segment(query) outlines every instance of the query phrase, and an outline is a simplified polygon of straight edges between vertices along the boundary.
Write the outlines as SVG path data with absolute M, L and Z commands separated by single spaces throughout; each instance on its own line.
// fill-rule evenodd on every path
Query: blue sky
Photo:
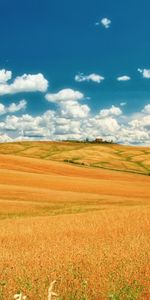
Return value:
M 79 0 L 28 0 L 24 1 L 18 0 L 0 0 L 0 35 L 1 39 L 0 56 L 0 125 L 1 141 L 32 139 L 64 139 L 68 138 L 83 139 L 87 136 L 94 137 L 101 136 L 121 143 L 138 144 L 149 144 L 150 132 L 150 22 L 149 14 L 150 6 L 149 0 L 122 0 Z M 14 82 L 19 75 L 20 81 Z M 26 73 L 26 82 L 23 76 Z M 74 79 L 78 74 L 78 80 Z M 49 117 L 44 117 L 50 113 Z

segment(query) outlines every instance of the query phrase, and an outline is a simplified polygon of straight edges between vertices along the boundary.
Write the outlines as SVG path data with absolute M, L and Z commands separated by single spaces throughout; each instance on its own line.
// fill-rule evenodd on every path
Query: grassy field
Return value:
M 14 154 L 20 156 L 30 157 L 56 161 L 66 162 L 74 164 L 101 168 L 106 169 L 119 170 L 127 172 L 132 172 L 146 174 L 150 174 L 150 147 L 137 147 L 125 146 L 114 144 L 98 144 L 70 142 L 22 142 L 16 143 L 1 144 L 0 149 L 0 154 Z
M 150 299 L 150 177 L 142 174 L 149 174 L 150 149 L 142 147 L 133 147 L 114 145 L 102 145 L 75 143 L 24 142 L 11 144 L 0 144 L 0 292 L 0 300 L 11 300 L 17 292 L 22 291 L 31 300 L 43 300 L 47 299 L 49 283 L 56 279 L 55 291 L 59 294 L 58 300 L 121 300 Z M 101 165 L 103 158 L 108 164 L 106 168 Z M 128 170 L 125 166 L 130 161 L 134 166 L 129 165 Z M 111 169 L 122 170 L 117 172 Z

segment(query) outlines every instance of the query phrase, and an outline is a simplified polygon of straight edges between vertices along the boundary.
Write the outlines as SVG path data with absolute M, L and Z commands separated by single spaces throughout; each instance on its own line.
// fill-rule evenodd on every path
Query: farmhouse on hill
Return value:
M 102 138 L 97 138 L 93 141 L 96 143 L 100 143 L 104 142 Z

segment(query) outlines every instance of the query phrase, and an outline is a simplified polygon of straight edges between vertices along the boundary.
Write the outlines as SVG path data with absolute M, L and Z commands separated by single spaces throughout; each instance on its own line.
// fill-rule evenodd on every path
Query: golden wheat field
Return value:
M 134 147 L 115 145 L 100 145 L 84 143 L 26 142 L 22 143 L 0 144 L 0 300 L 12 300 L 15 294 L 22 292 L 30 300 L 48 300 L 48 289 L 52 281 L 57 280 L 54 289 L 58 295 L 57 300 L 121 300 L 150 299 L 150 176 L 146 176 L 150 173 L 150 147 Z

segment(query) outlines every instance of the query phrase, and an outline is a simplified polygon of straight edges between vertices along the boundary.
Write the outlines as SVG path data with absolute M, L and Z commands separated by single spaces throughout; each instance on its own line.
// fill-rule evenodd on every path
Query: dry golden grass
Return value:
M 8 155 L 0 154 L 0 281 L 0 300 L 11 300 L 13 296 L 21 292 L 32 300 L 45 300 L 48 296 L 48 289 L 51 282 L 57 278 L 55 289 L 59 295 L 58 300 L 103 300 L 108 299 L 121 300 L 150 299 L 150 177 L 137 174 L 92 168 L 86 168 L 53 161 L 24 157 L 10 154 Z M 9 149 L 8 154 L 14 146 L 9 144 L 1 147 Z M 149 151 L 136 148 L 137 154 L 142 151 Z M 49 143 L 43 143 L 41 147 L 48 147 Z M 23 144 L 17 144 L 19 152 Z
M 70 296 L 76 293 L 76 299 L 82 299 L 81 296 L 86 284 L 87 299 L 107 299 L 110 292 L 116 292 L 128 284 L 130 287 L 135 280 L 143 289 L 143 296 L 137 299 L 150 299 L 149 285 L 150 271 L 150 246 L 149 231 L 150 227 L 149 208 L 137 207 L 132 208 L 124 207 L 125 208 L 112 209 L 105 211 L 72 215 L 64 215 L 52 217 L 41 217 L 1 221 L 1 248 L 0 252 L 1 258 L 0 266 L 1 272 L 1 283 L 5 283 L 3 291 L 3 299 L 10 299 L 16 291 L 21 290 L 32 299 L 46 299 L 48 286 L 52 279 L 57 278 L 57 290 L 64 299 L 72 299 Z
M 47 160 L 63 161 L 75 164 L 82 164 L 86 166 L 89 166 L 107 169 L 112 169 L 119 170 L 127 172 L 134 172 L 146 174 L 150 173 L 150 147 L 129 146 L 125 146 L 114 144 L 92 144 L 88 143 L 68 142 L 20 142 L 16 143 L 9 143 L 0 145 L 0 154 L 13 154 L 21 156 L 37 158 L 41 158 Z

